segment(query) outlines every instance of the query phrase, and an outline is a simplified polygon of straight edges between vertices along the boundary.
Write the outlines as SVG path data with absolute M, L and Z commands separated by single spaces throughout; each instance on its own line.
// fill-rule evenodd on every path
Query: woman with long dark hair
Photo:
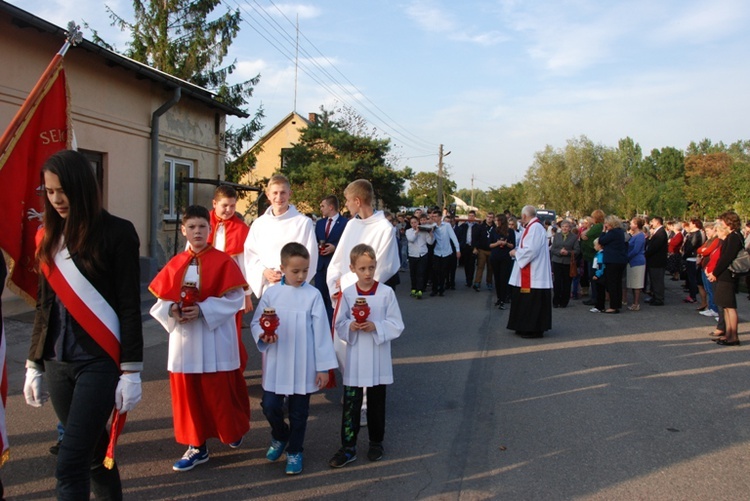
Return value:
M 56 459 L 57 499 L 89 499 L 91 490 L 99 499 L 123 499 L 118 468 L 110 456 L 105 462 L 110 438 L 105 426 L 115 407 L 121 414 L 133 408 L 141 399 L 140 371 L 143 367 L 142 349 L 143 345 L 140 305 L 139 240 L 133 224 L 103 211 L 98 185 L 89 162 L 78 152 L 68 150 L 55 153 L 42 167 L 42 180 L 46 196 L 44 202 L 44 226 L 38 237 L 37 258 L 40 274 L 36 313 L 28 359 L 24 394 L 28 404 L 39 408 L 46 400 L 41 384 L 42 374 L 46 375 L 51 402 L 66 431 Z

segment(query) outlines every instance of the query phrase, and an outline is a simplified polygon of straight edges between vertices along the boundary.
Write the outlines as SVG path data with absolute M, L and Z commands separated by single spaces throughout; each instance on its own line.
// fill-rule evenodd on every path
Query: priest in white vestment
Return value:
M 545 228 L 536 215 L 536 209 L 530 205 L 523 208 L 521 216 L 524 229 L 518 244 L 510 253 L 516 259 L 509 281 L 512 292 L 512 298 L 507 327 L 520 336 L 526 338 L 543 338 L 543 332 L 551 329 L 552 304 L 551 299 L 553 286 L 549 248 Z

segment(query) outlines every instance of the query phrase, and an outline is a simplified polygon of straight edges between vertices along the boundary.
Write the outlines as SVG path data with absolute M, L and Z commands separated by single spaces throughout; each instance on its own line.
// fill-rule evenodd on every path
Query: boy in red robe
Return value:
M 236 212 L 237 194 L 235 189 L 227 185 L 220 185 L 215 189 L 213 201 L 213 209 L 210 214 L 211 231 L 208 237 L 208 243 L 218 250 L 227 253 L 238 265 L 244 276 L 244 244 L 250 228 Z M 253 310 L 251 299 L 251 292 L 248 288 L 245 292 L 244 310 L 237 312 L 236 321 L 240 353 L 240 367 L 244 373 L 247 360 L 247 353 L 242 338 L 242 322 L 243 314 Z
M 171 259 L 153 280 L 148 289 L 159 299 L 149 312 L 169 333 L 168 369 L 170 377 L 175 435 L 177 442 L 189 445 L 183 457 L 172 466 L 175 471 L 186 471 L 209 460 L 206 439 L 215 437 L 234 448 L 239 447 L 245 434 L 249 429 L 250 411 L 248 395 L 240 364 L 240 352 L 234 315 L 244 306 L 244 291 L 247 285 L 239 268 L 233 259 L 209 244 L 210 216 L 205 207 L 189 206 L 182 219 L 182 234 L 187 237 L 189 249 Z

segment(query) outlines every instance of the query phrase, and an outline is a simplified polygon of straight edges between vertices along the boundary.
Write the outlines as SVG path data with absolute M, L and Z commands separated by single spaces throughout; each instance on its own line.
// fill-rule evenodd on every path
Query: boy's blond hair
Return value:
M 359 198 L 361 203 L 364 205 L 371 206 L 374 198 L 374 191 L 371 183 L 365 179 L 357 179 L 349 184 L 344 191 L 344 194 L 347 199 L 352 198 Z
M 351 249 L 350 256 L 350 262 L 352 266 L 356 266 L 356 261 L 362 256 L 366 256 L 370 257 L 374 261 L 376 261 L 376 254 L 374 249 L 370 245 L 364 244 L 358 244 Z
M 279 184 L 286 184 L 287 188 L 291 189 L 291 185 L 288 179 L 285 175 L 281 174 L 273 174 L 268 182 L 266 189 L 268 190 L 272 185 Z

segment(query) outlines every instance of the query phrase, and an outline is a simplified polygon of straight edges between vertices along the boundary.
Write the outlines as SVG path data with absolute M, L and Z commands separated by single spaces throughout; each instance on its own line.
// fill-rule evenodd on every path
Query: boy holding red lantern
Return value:
M 344 400 L 342 415 L 341 436 L 342 448 L 328 461 L 331 467 L 340 468 L 356 459 L 356 444 L 360 426 L 360 415 L 364 389 L 367 387 L 369 448 L 367 456 L 370 461 L 382 459 L 385 424 L 385 409 L 386 385 L 393 383 L 393 375 L 390 342 L 401 335 L 404 325 L 394 291 L 374 279 L 377 264 L 375 250 L 367 244 L 358 244 L 350 251 L 350 270 L 356 274 L 357 282 L 342 291 L 335 328 L 339 338 L 346 343 L 345 360 L 346 369 L 343 374 Z
M 168 368 L 170 379 L 175 437 L 177 442 L 188 445 L 187 452 L 173 466 L 174 471 L 187 471 L 209 459 L 206 443 L 207 438 L 217 437 L 232 448 L 239 447 L 245 433 L 249 430 L 250 408 L 246 385 L 240 365 L 240 351 L 235 320 L 235 314 L 244 308 L 244 290 L 247 284 L 237 263 L 227 254 L 216 249 L 209 243 L 210 217 L 208 210 L 200 206 L 189 206 L 183 216 L 181 229 L 188 242 L 188 249 L 171 259 L 150 284 L 149 289 L 158 299 L 149 313 L 169 332 Z
M 309 411 L 310 395 L 328 384 L 328 370 L 338 367 L 330 333 L 330 326 L 321 294 L 316 288 L 306 282 L 310 264 L 310 254 L 303 244 L 292 242 L 283 246 L 280 253 L 280 267 L 282 274 L 280 285 L 266 289 L 261 297 L 251 324 L 251 332 L 263 356 L 262 375 L 263 394 L 261 404 L 264 413 L 271 427 L 271 443 L 265 457 L 270 461 L 277 461 L 286 450 L 287 457 L 286 474 L 293 475 L 301 473 L 303 465 L 303 445 Z M 288 425 L 284 416 L 284 398 L 288 396 Z M 275 310 L 276 318 L 263 317 L 269 314 L 271 309 Z

